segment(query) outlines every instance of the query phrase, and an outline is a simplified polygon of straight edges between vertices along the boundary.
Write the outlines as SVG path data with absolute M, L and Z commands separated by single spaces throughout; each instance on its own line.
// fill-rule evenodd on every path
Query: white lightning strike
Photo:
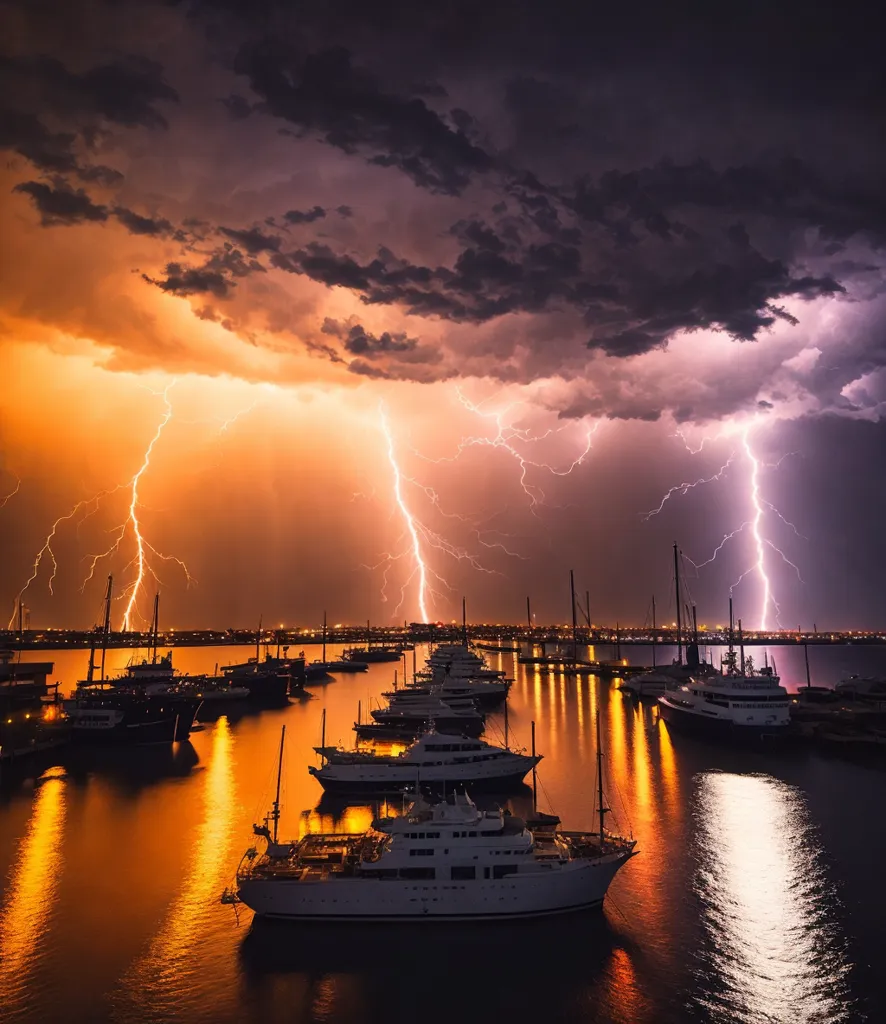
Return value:
M 418 596 L 419 607 L 423 622 L 430 622 L 427 603 L 427 569 L 422 554 L 419 532 L 414 519 L 404 499 L 402 491 L 402 475 L 396 458 L 392 436 L 384 405 L 380 403 L 379 410 L 380 424 L 386 439 L 388 458 L 394 475 L 394 494 L 411 538 L 413 554 L 419 577 Z
M 649 511 L 643 515 L 643 521 L 647 521 L 660 513 L 669 499 L 675 494 L 686 495 L 688 491 L 702 485 L 720 480 L 733 462 L 735 455 L 733 451 L 727 460 L 713 476 L 698 479 L 692 482 L 685 482 L 672 487 L 666 492 L 657 508 Z M 700 447 L 697 451 L 701 451 Z
M 482 418 L 494 420 L 497 433 L 493 436 L 470 436 L 462 439 L 458 444 L 455 455 L 434 459 L 414 450 L 415 454 L 426 461 L 438 464 L 457 461 L 468 448 L 480 446 L 505 450 L 517 463 L 520 469 L 519 482 L 530 503 L 530 511 L 537 516 L 537 506 L 545 503 L 545 492 L 536 484 L 529 483 L 527 477 L 530 468 L 543 469 L 556 476 L 566 477 L 582 464 L 592 448 L 593 438 L 600 425 L 599 421 L 586 431 L 585 446 L 578 456 L 564 469 L 557 469 L 547 463 L 536 461 L 528 458 L 515 448 L 513 442 L 534 443 L 564 431 L 568 427 L 551 428 L 540 434 L 533 434 L 529 428 L 521 428 L 503 421 L 517 403 L 513 403 L 495 412 L 484 412 L 481 407 L 484 403 L 472 403 L 457 386 L 455 393 L 460 403 L 467 409 Z
M 756 456 L 751 443 L 752 423 L 738 430 L 743 456 L 749 470 L 748 481 L 748 495 L 751 517 L 723 536 L 711 555 L 701 563 L 688 559 L 698 570 L 714 561 L 729 541 L 749 529 L 753 541 L 754 559 L 752 565 L 743 571 L 730 588 L 731 593 L 750 573 L 757 573 L 762 589 L 758 628 L 764 631 L 769 628 L 770 611 L 774 610 L 776 623 L 780 626 L 780 607 L 774 596 L 766 559 L 767 547 L 777 553 L 783 561 L 795 571 L 799 580 L 803 582 L 800 570 L 773 541 L 764 535 L 764 523 L 766 510 L 772 512 L 799 537 L 805 539 L 794 524 L 787 519 L 773 504 L 762 496 L 760 482 L 760 467 L 777 468 L 791 453 L 787 453 L 774 464 L 764 463 Z M 718 473 L 690 484 L 682 484 L 670 489 L 665 495 L 657 509 L 645 514 L 644 521 L 659 513 L 668 499 L 676 493 L 685 494 L 693 487 L 720 479 L 735 457 L 734 451 Z M 728 435 L 730 431 L 724 430 L 712 437 L 706 436 L 698 447 L 693 448 L 680 430 L 676 432 L 689 452 L 696 454 L 701 451 L 705 443 Z
M 16 476 L 16 483 L 13 490 L 0 498 L 0 510 L 19 492 L 21 485 L 21 479 Z
M 110 490 L 102 491 L 90 498 L 79 501 L 73 506 L 69 512 L 57 518 L 52 525 L 41 547 L 38 551 L 33 564 L 30 575 L 15 598 L 12 616 L 8 628 L 14 629 L 19 605 L 30 586 L 37 577 L 44 557 L 48 556 L 52 564 L 52 568 L 48 582 L 49 593 L 53 595 L 53 584 L 58 571 L 58 563 L 52 546 L 58 529 L 62 523 L 70 520 L 82 509 L 92 507 L 87 516 L 92 514 L 102 498 L 120 489 L 116 487 Z
M 177 557 L 163 554 L 150 544 L 144 536 L 138 510 L 143 507 L 139 499 L 139 486 L 145 473 L 149 467 L 154 449 L 173 414 L 169 393 L 177 382 L 173 380 L 162 392 L 153 392 L 163 398 L 164 412 L 146 449 L 140 466 L 127 485 L 130 492 L 130 500 L 126 518 L 121 524 L 110 531 L 116 537 L 105 551 L 91 556 L 90 566 L 81 586 L 81 592 L 93 577 L 98 563 L 117 552 L 127 532 L 131 529 L 135 543 L 135 554 L 126 567 L 136 566 L 135 578 L 123 589 L 121 599 L 126 601 L 122 624 L 125 631 L 134 630 L 138 598 L 148 573 L 160 584 L 160 579 L 147 559 L 148 552 L 162 561 L 173 561 L 183 570 L 188 586 L 193 580 L 185 563 Z

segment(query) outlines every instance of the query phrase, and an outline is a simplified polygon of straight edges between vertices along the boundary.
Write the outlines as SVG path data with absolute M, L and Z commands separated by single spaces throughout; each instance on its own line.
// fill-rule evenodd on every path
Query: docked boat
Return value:
M 503 792 L 520 784 L 541 758 L 460 736 L 430 731 L 397 756 L 362 750 L 345 751 L 337 747 L 315 747 L 323 760 L 322 767 L 312 766 L 308 769 L 328 793 L 336 795 L 382 795 L 402 792 L 405 786 L 414 786 L 417 792 L 428 790 L 439 792 L 459 786 L 474 792 L 481 789 L 496 792 Z
M 237 870 L 235 891 L 222 894 L 222 903 L 244 903 L 261 917 L 290 919 L 428 921 L 537 917 L 601 906 L 614 874 L 634 855 L 635 842 L 605 830 L 602 795 L 598 807 L 600 826 L 596 832 L 560 831 L 553 827 L 532 831 L 525 821 L 500 809 L 480 810 L 467 794 L 456 794 L 448 800 L 431 804 L 417 798 L 402 817 L 379 817 L 364 834 L 310 833 L 293 842 L 278 842 L 280 780 L 283 746 L 281 742 L 277 797 L 263 824 L 254 826 L 254 833 L 265 840 L 266 850 L 248 849 Z
M 692 677 L 684 683 L 675 681 L 658 700 L 660 715 L 669 726 L 709 736 L 726 736 L 734 738 L 750 738 L 784 735 L 790 724 L 790 697 L 771 666 L 765 666 L 756 671 L 749 657 L 739 666 L 736 652 L 730 649 L 723 659 L 721 672 L 696 678 Z
M 13 651 L 0 651 L 0 761 L 7 762 L 24 758 L 32 754 L 62 745 L 69 739 L 70 725 L 63 713 L 58 694 L 58 684 L 47 681 L 54 667 L 52 662 L 18 662 Z
M 402 656 L 402 650 L 399 646 L 387 645 L 374 645 L 360 648 L 356 647 L 345 650 L 342 657 L 343 662 L 366 666 L 371 663 L 398 662 Z
M 476 738 L 483 732 L 486 717 L 473 707 L 454 707 L 439 699 L 429 698 L 419 702 L 391 705 L 386 708 L 372 710 L 370 714 L 376 723 L 382 726 L 421 731 L 433 727 L 443 731 Z
M 402 695 L 413 694 L 427 697 L 436 696 L 447 701 L 459 699 L 474 700 L 479 707 L 492 707 L 501 703 L 507 699 L 510 685 L 510 681 L 445 677 L 441 682 L 434 682 L 419 680 L 409 684 L 400 690 L 383 692 L 383 696 L 390 699 Z
M 100 683 L 79 685 L 73 697 L 65 702 L 65 710 L 70 723 L 72 740 L 76 741 L 136 744 L 171 743 L 186 740 L 189 736 L 202 699 L 183 695 L 165 694 L 149 695 L 139 688 Z

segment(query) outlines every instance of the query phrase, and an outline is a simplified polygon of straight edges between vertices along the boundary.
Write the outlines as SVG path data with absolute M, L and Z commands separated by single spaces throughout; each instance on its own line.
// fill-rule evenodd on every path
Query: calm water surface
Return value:
M 375 809 L 330 802 L 307 772 L 319 739 L 322 708 L 328 711 L 327 740 L 350 742 L 358 700 L 364 709 L 392 682 L 392 664 L 312 688 L 313 698 L 279 709 L 221 717 L 173 748 L 60 752 L 0 783 L 0 1020 L 53 1022 L 317 1022 L 482 1021 L 492 1015 L 569 1022 L 756 1022 L 797 1024 L 886 1019 L 886 986 L 883 979 L 886 758 L 833 756 L 804 750 L 728 749 L 670 734 L 651 708 L 631 704 L 608 682 L 523 670 L 509 654 L 488 657 L 515 677 L 510 714 L 511 740 L 528 747 L 531 719 L 537 722 L 542 807 L 555 809 L 569 828 L 594 828 L 594 715 L 600 710 L 607 758 L 609 799 L 620 829 L 633 832 L 641 852 L 617 875 L 602 913 L 504 925 L 264 925 L 217 903 L 272 796 L 280 726 L 287 724 L 282 831 L 288 836 L 322 828 L 363 830 Z M 812 652 L 814 683 L 834 682 L 843 670 L 883 671 L 884 654 L 843 649 Z M 175 664 L 184 671 L 204 671 L 249 653 L 244 649 L 176 649 Z M 68 687 L 84 672 L 85 652 L 54 653 L 57 677 Z M 789 686 L 803 679 L 802 656 L 794 650 L 775 656 Z M 529 809 L 529 790 L 510 800 L 516 813 Z M 500 736 L 502 716 L 495 716 L 487 733 Z M 115 652 L 112 664 L 122 666 L 129 652 Z

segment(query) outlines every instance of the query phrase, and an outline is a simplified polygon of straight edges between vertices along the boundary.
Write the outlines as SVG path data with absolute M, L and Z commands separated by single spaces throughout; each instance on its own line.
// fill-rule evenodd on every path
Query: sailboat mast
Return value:
M 533 758 L 532 775 L 533 805 L 533 812 L 537 814 L 537 769 L 535 760 L 536 754 L 536 725 L 534 719 L 531 723 L 531 753 Z
M 595 718 L 596 728 L 597 764 L 598 794 L 599 836 L 601 847 L 605 840 L 604 827 L 605 814 L 609 810 L 604 805 L 603 780 L 603 764 L 601 734 L 599 699 L 598 701 Z
M 326 708 L 324 707 L 322 711 L 321 722 L 321 749 L 325 751 L 326 741 Z M 325 753 L 321 755 L 322 762 L 325 763 L 326 758 Z
M 576 606 L 574 584 L 574 571 L 570 570 L 571 611 L 572 617 L 572 663 L 573 675 L 576 671 L 577 655 L 577 631 Z
M 286 727 L 284 723 L 281 730 L 281 737 L 279 753 L 276 792 L 272 815 L 274 824 L 273 829 L 273 842 L 276 844 L 278 836 L 278 826 L 280 815 L 280 799 L 285 732 Z
M 678 547 L 675 542 L 673 546 L 675 580 L 677 645 L 678 649 L 677 656 L 677 664 L 683 664 L 682 651 L 682 630 L 681 607 L 680 582 L 679 571 L 679 556 Z
M 532 620 L 530 602 L 530 597 L 527 595 L 526 602 L 527 616 L 527 620 L 528 628 L 531 634 L 532 628 Z
M 258 666 L 260 659 L 260 646 L 262 631 L 262 626 L 263 616 L 260 615 L 260 618 L 256 635 L 256 666 Z
M 101 681 L 105 681 L 105 668 L 106 654 L 110 632 L 111 597 L 112 593 L 112 576 L 109 574 L 108 579 L 105 600 L 105 611 L 102 635 L 102 645 L 100 669 L 100 677 Z
M 655 597 L 653 593 L 652 598 L 652 635 L 653 639 L 652 648 L 652 667 L 656 668 L 656 645 L 657 641 L 656 632 L 656 612 Z
M 323 631 L 322 654 L 322 663 L 326 664 L 327 629 L 327 613 L 324 609 L 323 616 Z
M 468 645 L 468 640 L 466 620 L 466 597 L 463 596 L 462 605 L 462 615 L 463 623 L 462 621 L 463 644 L 467 649 Z
M 729 649 L 730 655 L 733 651 L 734 646 L 733 637 L 734 626 L 733 607 L 733 600 L 730 595 L 729 602 Z
M 742 677 L 745 673 L 745 661 L 743 637 L 742 620 L 738 619 L 738 628 L 740 652 L 740 664 Z
M 159 592 L 155 593 L 153 615 L 150 638 L 151 648 L 150 652 L 152 664 L 156 664 L 158 640 L 159 622 Z

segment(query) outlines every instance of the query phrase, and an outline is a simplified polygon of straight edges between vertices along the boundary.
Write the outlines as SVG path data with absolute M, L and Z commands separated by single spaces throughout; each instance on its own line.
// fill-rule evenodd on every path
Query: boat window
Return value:
M 409 854 L 411 856 L 432 856 L 434 852 L 433 848 L 413 848 L 415 849 L 410 849 Z
M 438 832 L 429 832 L 425 834 L 428 839 L 435 839 L 440 837 L 440 833 Z
M 475 837 L 477 836 L 477 832 L 475 831 L 470 831 L 466 834 L 470 837 Z
M 399 878 L 403 879 L 435 880 L 435 868 L 425 868 L 411 867 L 409 868 L 400 868 Z
M 470 880 L 474 880 L 476 877 L 476 870 L 474 866 L 453 866 L 451 869 L 451 880 L 455 881 Z
M 508 865 L 495 865 L 492 870 L 494 879 L 500 879 L 517 872 L 517 865 L 513 864 Z

